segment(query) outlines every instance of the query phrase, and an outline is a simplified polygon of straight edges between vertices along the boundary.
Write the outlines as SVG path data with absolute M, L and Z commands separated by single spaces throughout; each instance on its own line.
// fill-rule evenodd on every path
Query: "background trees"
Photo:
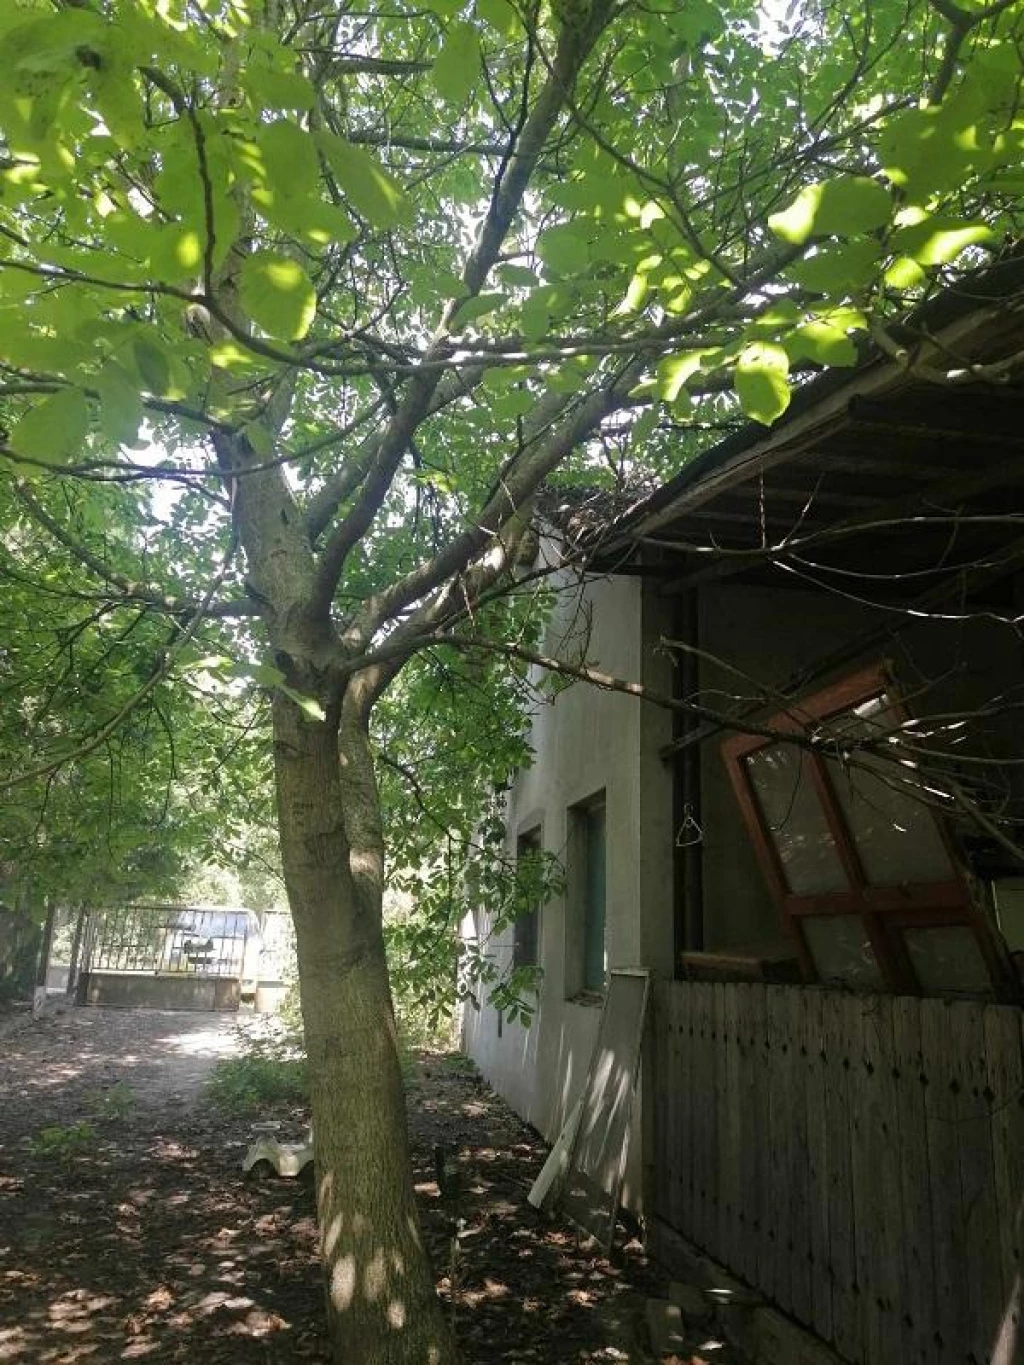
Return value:
M 742 414 L 770 424 L 803 374 L 852 362 L 871 332 L 883 346 L 911 303 L 1015 232 L 1021 140 L 1017 19 L 1010 4 L 800 4 L 781 15 L 727 0 L 664 5 L 433 0 L 422 6 L 274 0 L 26 0 L 1 15 L 0 352 L 4 521 L 34 593 L 59 577 L 65 635 L 50 631 L 64 706 L 57 726 L 30 640 L 5 677 L 26 705 L 33 750 L 7 739 L 7 789 L 73 781 L 81 763 L 158 732 L 166 763 L 188 733 L 212 797 L 245 753 L 253 789 L 273 757 L 283 864 L 297 935 L 318 1147 L 318 1186 L 333 1340 L 339 1360 L 442 1360 L 449 1352 L 412 1206 L 381 923 L 385 832 L 380 787 L 402 779 L 414 805 L 426 754 L 453 772 L 437 818 L 470 828 L 470 775 L 495 776 L 522 757 L 514 727 L 496 738 L 475 722 L 516 690 L 492 642 L 531 643 L 545 604 L 532 575 L 541 492 L 600 484 L 629 498 Z M 158 780 L 139 775 L 122 799 L 148 812 Z M 78 593 L 95 614 L 78 649 L 69 604 Z

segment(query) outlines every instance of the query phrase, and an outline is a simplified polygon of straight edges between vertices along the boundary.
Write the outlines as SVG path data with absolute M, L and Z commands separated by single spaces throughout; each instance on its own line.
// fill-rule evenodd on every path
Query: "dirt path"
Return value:
M 241 1176 L 240 1161 L 251 1135 L 251 1119 L 218 1112 L 202 1099 L 202 1085 L 217 1060 L 238 1049 L 237 1016 L 82 1009 L 34 1025 L 25 1015 L 0 1020 L 0 1364 L 5 1365 L 108 1365 L 131 1360 L 196 1365 L 278 1365 L 326 1361 L 311 1190 L 295 1182 L 249 1183 Z M 410 1119 L 417 1187 L 442 1295 L 450 1304 L 450 1221 L 433 1179 L 433 1143 L 440 1142 L 459 1155 L 465 1228 L 456 1282 L 456 1321 L 464 1365 L 577 1365 L 647 1360 L 638 1330 L 645 1295 L 664 1287 L 633 1242 L 615 1264 L 578 1252 L 571 1229 L 539 1219 L 524 1200 L 547 1150 L 460 1058 L 423 1057 L 410 1080 Z M 301 1136 L 305 1114 L 284 1108 L 277 1111 L 284 1136 Z M 724 1365 L 733 1358 L 719 1351 L 711 1358 Z M 76 1124 L 91 1130 L 74 1138 Z
M 241 1180 L 239 1164 L 250 1129 L 245 1119 L 226 1119 L 196 1101 L 217 1059 L 238 1051 L 234 1016 L 155 1011 L 79 1009 L 34 1025 L 24 1015 L 4 1021 L 0 1067 L 0 1361 L 40 1365 L 138 1360 L 231 1364 L 323 1358 L 319 1343 L 320 1309 L 310 1194 L 299 1186 L 252 1187 Z M 75 1125 L 86 1123 L 94 1135 L 75 1138 Z

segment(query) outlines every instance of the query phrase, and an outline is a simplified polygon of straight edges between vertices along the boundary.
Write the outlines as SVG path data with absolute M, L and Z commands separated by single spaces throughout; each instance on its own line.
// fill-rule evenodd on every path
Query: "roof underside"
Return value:
M 706 579 L 738 574 L 779 579 L 779 563 L 832 577 L 868 566 L 883 566 L 891 590 L 904 594 L 965 571 L 993 579 L 1024 559 L 1024 291 L 944 328 L 911 369 L 879 359 L 845 378 L 829 375 L 797 394 L 789 415 L 772 429 L 751 427 L 702 456 L 635 513 L 616 535 L 607 563 L 638 553 L 647 569 L 673 578 L 676 591 Z M 1005 369 L 998 376 L 970 377 L 968 367 L 995 363 Z M 940 382 L 937 375 L 960 370 L 957 379 Z

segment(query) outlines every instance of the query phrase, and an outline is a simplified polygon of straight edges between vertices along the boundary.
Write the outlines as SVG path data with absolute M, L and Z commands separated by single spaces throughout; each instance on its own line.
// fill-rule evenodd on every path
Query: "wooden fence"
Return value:
M 854 1365 L 983 1365 L 1017 1365 L 1024 1357 L 1024 1329 L 1020 1326 L 1024 1184 L 1024 1049 L 1020 1008 L 948 1000 L 856 995 L 810 988 L 740 984 L 661 983 L 656 990 L 654 1016 L 656 1215 L 831 1344 Z

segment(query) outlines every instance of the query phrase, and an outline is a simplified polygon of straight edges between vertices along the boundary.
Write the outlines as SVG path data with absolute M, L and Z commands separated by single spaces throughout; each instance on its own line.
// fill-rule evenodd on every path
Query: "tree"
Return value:
M 611 0 L 429 0 L 422 6 L 299 0 L 23 0 L 1 15 L 0 352 L 7 431 L 2 448 L 11 500 L 96 600 L 166 622 L 167 638 L 120 709 L 97 698 L 91 736 L 113 734 L 160 689 L 199 675 L 223 682 L 225 708 L 245 678 L 269 700 L 283 874 L 295 923 L 317 1145 L 317 1184 L 332 1344 L 337 1361 L 428 1362 L 452 1357 L 413 1203 L 381 915 L 386 850 L 371 718 L 403 670 L 445 667 L 471 686 L 496 687 L 502 642 L 529 640 L 539 609 L 525 586 L 543 490 L 603 482 L 622 492 L 678 464 L 709 432 L 746 415 L 771 424 L 805 373 L 853 362 L 870 329 L 878 339 L 951 271 L 1001 249 L 1020 189 L 1019 20 L 1008 0 L 966 10 L 948 0 L 854 7 L 809 1 L 774 19 L 745 0 L 643 6 Z M 134 530 L 113 538 L 97 508 L 113 482 Z M 134 489 L 160 479 L 166 486 L 156 528 L 140 524 L 155 506 Z M 75 751 L 64 736 L 40 762 L 56 770 Z M 8 787 L 41 765 L 13 763 Z

